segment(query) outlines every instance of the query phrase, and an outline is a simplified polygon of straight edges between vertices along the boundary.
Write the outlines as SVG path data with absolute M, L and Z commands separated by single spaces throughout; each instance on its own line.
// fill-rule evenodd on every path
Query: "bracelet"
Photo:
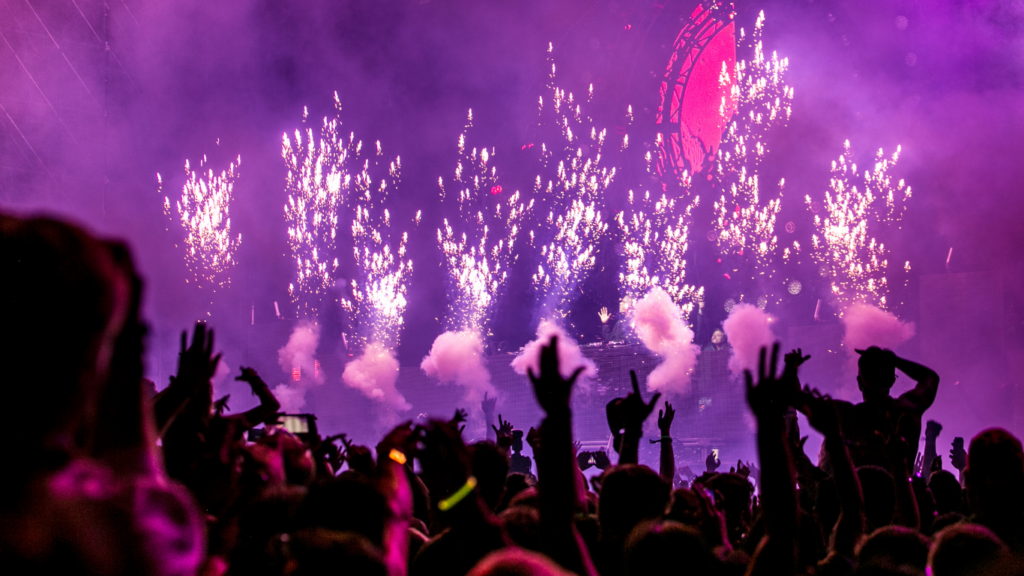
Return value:
M 449 497 L 440 501 L 438 505 L 439 510 L 444 511 L 450 510 L 452 508 L 468 496 L 475 488 L 477 484 L 477 480 L 471 475 L 467 480 L 465 484 Z
M 672 438 L 669 436 L 663 436 L 659 438 L 661 439 L 654 440 L 654 439 L 650 440 L 650 443 L 653 444 L 663 442 L 672 442 Z

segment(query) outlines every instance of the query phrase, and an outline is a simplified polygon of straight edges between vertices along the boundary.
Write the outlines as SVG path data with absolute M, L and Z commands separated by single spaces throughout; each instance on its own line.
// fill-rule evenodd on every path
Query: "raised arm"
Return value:
M 897 356 L 891 352 L 888 352 L 894 356 L 895 367 L 912 379 L 917 383 L 914 389 L 903 394 L 901 398 L 910 401 L 922 411 L 930 407 L 933 403 L 937 393 L 939 382 L 939 376 L 935 371 L 922 365 Z M 931 462 L 926 462 L 925 467 L 929 466 Z
M 830 397 L 822 395 L 815 390 L 806 390 L 801 394 L 803 410 L 808 416 L 809 424 L 825 436 L 825 448 L 829 455 L 833 469 L 833 476 L 840 503 L 840 515 L 834 528 L 832 539 L 829 543 L 831 553 L 853 561 L 855 557 L 855 546 L 864 532 L 865 521 L 863 492 L 851 458 L 841 433 L 835 404 Z
M 539 476 L 538 485 L 541 521 L 540 526 L 543 551 L 565 568 L 582 575 L 596 575 L 589 553 L 575 527 L 574 506 L 579 498 L 572 438 L 572 425 L 570 399 L 572 387 L 583 368 L 577 368 L 569 378 L 563 378 L 560 371 L 557 350 L 557 338 L 553 337 L 548 345 L 541 349 L 540 374 L 536 375 L 530 369 L 529 374 L 538 402 L 546 414 L 541 427 L 544 448 L 537 455 Z
M 485 396 L 481 403 L 481 409 L 484 415 L 486 439 L 490 441 L 497 442 L 498 438 L 498 430 L 494 425 L 494 419 L 497 397 L 489 398 L 489 394 L 485 391 Z
M 778 344 L 774 344 L 771 355 L 770 368 L 766 368 L 766 349 L 762 348 L 759 367 L 759 375 L 756 387 L 751 372 L 746 371 L 747 398 L 758 424 L 757 439 L 761 468 L 762 509 L 766 524 L 766 534 L 749 566 L 747 574 L 763 574 L 786 575 L 795 573 L 798 550 L 797 505 L 795 486 L 795 477 L 785 438 L 784 413 L 787 407 L 787 398 L 790 394 L 784 382 L 777 377 Z
M 260 399 L 260 405 L 236 416 L 243 430 L 248 430 L 262 423 L 271 421 L 276 415 L 281 406 L 279 402 L 274 396 L 267 385 L 253 368 L 241 367 L 241 375 L 236 380 L 246 382 L 250 386 L 252 393 Z
M 675 411 L 671 404 L 666 401 L 663 410 L 659 410 L 658 421 L 658 426 L 661 433 L 660 444 L 660 464 L 659 475 L 672 487 L 675 475 L 675 465 L 673 445 L 671 435 L 671 426 L 674 419 Z
M 386 521 L 383 538 L 384 558 L 389 576 L 406 576 L 408 569 L 409 523 L 413 513 L 413 498 L 405 467 L 414 445 L 413 433 L 410 422 L 406 422 L 393 429 L 377 446 L 377 483 L 387 502 L 389 516 Z

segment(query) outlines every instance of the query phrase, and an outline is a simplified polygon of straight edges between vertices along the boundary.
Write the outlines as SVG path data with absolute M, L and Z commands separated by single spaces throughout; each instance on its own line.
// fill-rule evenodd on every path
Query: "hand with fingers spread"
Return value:
M 593 453 L 594 459 L 594 466 L 601 470 L 605 470 L 611 466 L 611 462 L 606 452 L 602 450 Z
M 778 418 L 780 422 L 787 408 L 790 394 L 781 378 L 778 376 L 777 367 L 779 344 L 774 343 L 769 365 L 766 361 L 767 349 L 761 348 L 757 383 L 755 386 L 753 376 L 749 370 L 745 370 L 745 375 L 748 404 L 758 419 L 771 418 Z
M 504 437 L 512 438 L 513 426 L 510 421 L 504 420 L 500 414 L 498 416 L 498 426 L 491 426 L 500 441 Z
M 214 356 L 214 336 L 212 328 L 208 330 L 205 323 L 197 323 L 195 327 L 191 345 L 187 345 L 187 331 L 182 332 L 178 369 L 175 382 L 188 386 L 190 390 L 196 391 L 209 384 L 210 379 L 214 374 L 221 357 L 220 353 Z
M 528 367 L 528 374 L 534 389 L 535 395 L 542 409 L 549 415 L 556 413 L 565 414 L 569 412 L 569 403 L 572 387 L 579 376 L 586 367 L 581 366 L 576 368 L 568 379 L 561 376 L 557 348 L 557 336 L 553 336 L 548 345 L 542 347 L 540 359 L 540 374 L 534 374 L 533 369 Z
M 805 387 L 802 395 L 805 413 L 811 426 L 828 438 L 840 437 L 840 429 L 838 415 L 834 402 L 830 396 L 821 394 L 818 390 Z

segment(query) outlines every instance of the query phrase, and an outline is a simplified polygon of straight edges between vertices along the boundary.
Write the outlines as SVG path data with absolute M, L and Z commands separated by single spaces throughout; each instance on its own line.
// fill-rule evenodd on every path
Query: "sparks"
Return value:
M 515 248 L 524 215 L 532 209 L 534 202 L 524 203 L 518 191 L 506 197 L 495 194 L 494 190 L 499 188 L 497 173 L 492 161 L 494 152 L 485 148 L 466 150 L 467 135 L 472 125 L 472 112 L 470 112 L 466 129 L 459 137 L 458 144 L 459 155 L 452 182 L 459 191 L 454 199 L 458 207 L 458 218 L 444 219 L 442 227 L 437 230 L 437 240 L 444 256 L 448 277 L 449 314 L 446 320 L 449 330 L 472 330 L 485 333 L 493 312 L 496 299 L 506 283 L 510 263 L 515 260 Z M 446 200 L 443 177 L 439 181 L 442 201 Z
M 832 175 L 823 206 L 824 218 L 817 214 L 813 217 L 816 233 L 812 237 L 812 255 L 822 274 L 830 283 L 832 294 L 841 312 L 854 302 L 865 302 L 886 309 L 890 282 L 887 276 L 889 249 L 876 237 L 884 228 L 901 220 L 912 190 L 902 179 L 895 183 L 888 172 L 897 164 L 901 148 L 888 158 L 880 148 L 877 152 L 872 169 L 859 173 L 853 161 L 849 140 L 844 143 L 844 152 L 837 161 L 832 161 Z M 805 199 L 809 207 L 813 200 L 809 195 Z M 910 268 L 909 260 L 903 268 L 906 273 Z
M 239 157 L 218 175 L 210 168 L 203 171 L 207 163 L 205 155 L 198 171 L 191 170 L 189 162 L 185 162 L 186 181 L 183 186 L 180 199 L 176 201 L 177 218 L 184 232 L 185 260 L 193 281 L 199 288 L 214 291 L 230 284 L 230 273 L 236 263 L 235 254 L 241 242 L 241 234 L 232 234 L 229 209 L 241 161 Z M 164 213 L 173 220 L 170 198 L 164 197 Z M 162 191 L 163 179 L 158 173 L 158 191 Z

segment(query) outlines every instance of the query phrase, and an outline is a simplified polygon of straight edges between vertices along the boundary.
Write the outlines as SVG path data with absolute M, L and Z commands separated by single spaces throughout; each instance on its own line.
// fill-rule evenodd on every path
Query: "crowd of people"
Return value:
M 243 414 L 226 415 L 224 402 L 214 402 L 211 378 L 219 361 L 212 330 L 200 323 L 182 342 L 177 373 L 159 393 L 143 377 L 144 320 L 140 317 L 142 285 L 127 248 L 61 221 L 0 216 L 0 297 L 8 337 L 0 351 L 6 376 L 9 481 L 3 493 L 0 557 L 12 574 L 265 575 L 486 575 L 805 574 L 952 575 L 1017 574 L 1024 549 L 1024 451 L 1019 440 L 1003 429 L 983 430 L 966 445 L 955 439 L 946 471 L 936 442 L 942 426 L 929 420 L 924 427 L 925 451 L 916 455 L 924 416 L 939 390 L 939 377 L 930 369 L 875 347 L 859 352 L 860 404 L 837 401 L 799 384 L 802 351 L 763 350 L 757 374 L 746 373 L 747 401 L 756 421 L 757 463 L 725 468 L 712 456 L 703 475 L 680 481 L 672 443 L 673 407 L 656 395 L 645 401 L 634 374 L 632 393 L 608 403 L 607 417 L 614 450 L 582 453 L 574 442 L 570 401 L 579 370 L 564 378 L 554 339 L 542 349 L 538 372 L 528 374 L 544 419 L 525 435 L 499 416 L 493 397 L 479 406 L 490 426 L 489 439 L 466 444 L 461 435 L 462 410 L 451 419 L 399 423 L 372 448 L 338 437 L 292 434 L 277 425 L 280 406 L 257 372 L 243 367 L 239 375 L 261 402 Z M 657 420 L 661 455 L 656 470 L 637 462 L 645 420 Z M 799 411 L 824 438 L 817 464 L 806 457 L 796 417 Z M 898 370 L 916 382 L 914 389 L 895 399 L 889 394 Z M 601 470 L 589 483 L 582 472 L 593 465 Z M 524 440 L 532 447 L 535 462 L 522 453 Z

